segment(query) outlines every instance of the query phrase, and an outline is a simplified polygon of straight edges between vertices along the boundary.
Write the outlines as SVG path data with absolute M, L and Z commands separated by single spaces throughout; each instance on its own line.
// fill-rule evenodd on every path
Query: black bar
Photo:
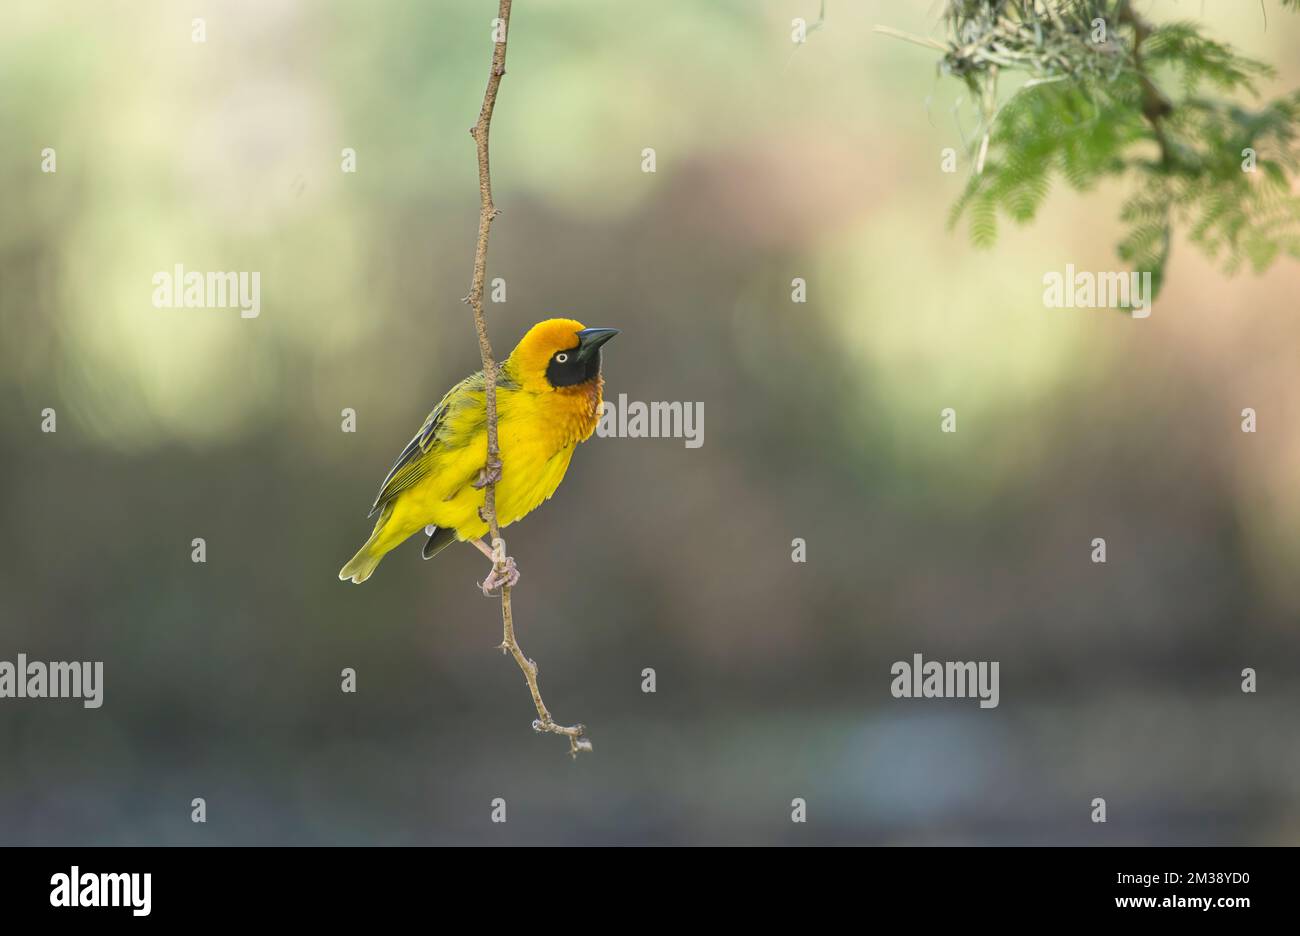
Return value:
M 507 895 L 544 913 L 562 912 L 566 893 L 587 906 L 636 889 L 638 906 L 655 914 L 690 901 L 730 899 L 757 910 L 776 898 L 826 910 L 850 902 L 876 920 L 922 915 L 927 922 L 945 918 L 992 921 L 1112 919 L 1189 921 L 1196 918 L 1230 926 L 1253 915 L 1286 913 L 1294 851 L 1270 848 L 733 848 L 723 857 L 695 849 L 670 854 L 668 849 L 319 848 L 56 848 L 2 849 L 5 919 L 38 919 L 49 922 L 242 923 L 265 919 L 373 922 L 455 901 L 468 909 L 498 907 Z M 106 882 L 122 894 L 118 907 L 53 906 L 63 874 L 71 886 L 74 866 L 84 895 L 96 898 Z M 124 879 L 95 877 L 87 892 L 88 875 L 136 874 L 139 886 L 125 891 Z M 149 874 L 148 914 L 143 911 L 143 874 Z

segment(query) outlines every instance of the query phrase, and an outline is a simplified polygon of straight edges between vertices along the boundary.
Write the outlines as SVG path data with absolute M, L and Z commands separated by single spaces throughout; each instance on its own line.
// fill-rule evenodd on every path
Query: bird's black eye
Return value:
M 555 362 L 562 364 L 568 362 L 568 354 L 561 352 L 555 356 Z

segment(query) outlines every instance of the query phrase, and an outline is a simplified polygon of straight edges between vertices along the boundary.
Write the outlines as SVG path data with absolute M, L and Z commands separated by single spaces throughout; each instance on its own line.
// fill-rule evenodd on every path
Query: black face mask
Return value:
M 556 352 L 548 364 L 546 376 L 551 386 L 556 388 L 575 385 L 594 380 L 600 374 L 601 362 L 601 346 L 619 332 L 615 328 L 587 328 L 577 333 L 579 343 L 576 347 Z

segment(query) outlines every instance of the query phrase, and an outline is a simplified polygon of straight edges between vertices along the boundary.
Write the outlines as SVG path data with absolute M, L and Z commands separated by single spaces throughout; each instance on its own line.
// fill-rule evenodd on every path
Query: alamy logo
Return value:
M 257 318 L 260 314 L 260 272 L 185 272 L 182 264 L 177 264 L 172 272 L 160 271 L 151 278 L 154 286 L 152 301 L 155 308 L 238 308 L 242 318 Z
M 0 698 L 35 699 L 82 699 L 85 709 L 99 708 L 103 701 L 103 662 L 53 662 L 29 661 L 24 653 L 18 653 L 16 662 L 0 661 Z
M 131 907 L 133 915 L 139 917 L 148 916 L 151 911 L 151 873 L 81 873 L 79 867 L 74 865 L 68 874 L 56 873 L 50 879 L 51 887 L 50 906 L 78 908 Z
M 628 401 L 627 394 L 619 394 L 617 405 L 611 401 L 604 401 L 596 433 L 600 437 L 639 438 L 682 438 L 686 448 L 700 448 L 703 443 L 703 402 L 654 402 Z
M 1152 293 L 1151 272 L 1108 272 L 1094 273 L 1086 271 L 1076 272 L 1073 264 L 1067 264 L 1064 275 L 1053 270 L 1044 274 L 1042 282 L 1044 286 L 1043 301 L 1047 308 L 1131 308 L 1133 318 L 1145 318 L 1150 316 L 1152 309 Z
M 911 662 L 899 661 L 892 664 L 890 672 L 895 678 L 891 684 L 891 694 L 896 698 L 979 698 L 980 708 L 996 708 L 999 703 L 999 662 L 923 661 L 921 653 L 915 653 Z

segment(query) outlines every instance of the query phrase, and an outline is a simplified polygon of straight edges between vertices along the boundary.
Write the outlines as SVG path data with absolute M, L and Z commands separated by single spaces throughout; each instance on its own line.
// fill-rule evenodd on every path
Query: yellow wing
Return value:
M 468 443 L 475 429 L 486 424 L 484 374 L 480 371 L 463 380 L 448 391 L 426 418 L 422 426 L 398 457 L 384 481 L 368 515 L 372 516 L 384 505 L 425 478 L 435 466 L 439 449 L 460 447 Z M 459 430 L 456 436 L 449 432 L 452 413 L 459 415 L 466 410 L 478 410 L 478 418 L 470 421 L 471 432 L 465 434 L 463 421 L 457 420 Z

